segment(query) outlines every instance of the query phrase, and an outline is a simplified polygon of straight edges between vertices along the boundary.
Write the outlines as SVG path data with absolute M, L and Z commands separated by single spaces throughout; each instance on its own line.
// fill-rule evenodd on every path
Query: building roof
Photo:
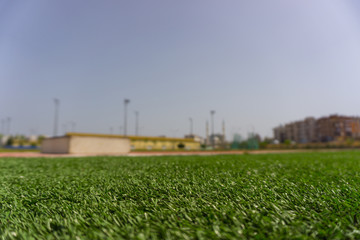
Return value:
M 127 138 L 131 140 L 140 140 L 147 141 L 145 140 L 152 141 L 172 141 L 179 142 L 177 141 L 184 142 L 193 142 L 197 143 L 194 139 L 176 138 L 159 137 L 145 136 L 129 136 L 121 135 L 107 134 L 103 134 L 83 133 L 76 133 L 70 132 L 65 134 L 67 135 L 65 136 L 79 136 L 98 137 L 117 138 Z

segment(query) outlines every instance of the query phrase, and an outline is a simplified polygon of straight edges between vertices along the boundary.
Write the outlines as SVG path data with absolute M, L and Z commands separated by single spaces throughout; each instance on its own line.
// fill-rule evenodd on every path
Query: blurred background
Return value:
M 235 137 L 251 135 L 276 140 L 275 127 L 309 117 L 320 118 L 335 114 L 356 119 L 360 111 L 360 97 L 358 93 L 360 85 L 360 2 L 353 0 L 288 1 L 284 0 L 264 1 L 217 1 L 213 0 L 189 1 L 70 1 L 18 1 L 6 0 L 0 2 L 0 109 L 1 131 L 3 135 L 45 136 L 62 135 L 68 132 L 78 132 L 154 136 L 181 137 L 191 134 L 207 139 L 207 134 L 214 135 L 219 134 L 230 141 Z M 287 136 L 278 141 L 296 141 Z

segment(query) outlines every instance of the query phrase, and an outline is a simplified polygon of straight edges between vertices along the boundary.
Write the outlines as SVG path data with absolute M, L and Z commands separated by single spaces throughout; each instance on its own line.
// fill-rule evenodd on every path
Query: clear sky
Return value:
M 54 98 L 60 99 L 60 133 L 71 122 L 76 122 L 76 132 L 109 133 L 112 126 L 116 134 L 124 121 L 124 111 L 123 100 L 128 97 L 131 101 L 128 107 L 128 134 L 135 134 L 135 110 L 140 112 L 140 135 L 163 135 L 180 137 L 189 132 L 189 117 L 193 118 L 195 134 L 205 136 L 205 122 L 210 119 L 210 110 L 215 110 L 215 132 L 221 132 L 221 121 L 225 119 L 228 139 L 235 131 L 244 135 L 253 129 L 263 136 L 272 136 L 272 128 L 280 124 L 310 116 L 318 117 L 335 113 L 360 116 L 360 5 L 357 0 L 303 0 L 299 1 L 277 0 L 242 1 L 234 0 L 183 0 L 179 1 L 157 0 L 127 1 L 123 0 L 85 1 L 62 0 L 58 1 L 39 0 L 35 1 L 3 0 L 0 4 L 0 119 L 11 117 L 11 133 L 52 135 L 54 116 Z

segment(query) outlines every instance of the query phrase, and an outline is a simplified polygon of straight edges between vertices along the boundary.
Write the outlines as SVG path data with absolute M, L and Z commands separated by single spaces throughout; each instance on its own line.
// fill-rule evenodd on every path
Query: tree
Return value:
M 176 146 L 180 149 L 184 149 L 185 147 L 186 146 L 182 143 L 180 143 Z
M 38 144 L 40 145 L 42 142 L 46 137 L 42 135 L 41 134 L 38 138 Z
M 14 142 L 14 139 L 11 135 L 7 140 L 5 145 L 8 146 L 12 146 Z

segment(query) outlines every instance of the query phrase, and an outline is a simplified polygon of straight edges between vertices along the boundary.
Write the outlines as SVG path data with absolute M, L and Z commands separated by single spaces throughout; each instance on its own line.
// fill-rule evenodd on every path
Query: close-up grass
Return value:
M 235 239 L 243 238 L 256 239 L 360 239 L 360 152 L 354 151 L 347 152 L 244 155 L 147 157 L 110 157 L 22 159 L 10 158 L 0 159 L 1 186 L 0 231 L 4 239 Z

